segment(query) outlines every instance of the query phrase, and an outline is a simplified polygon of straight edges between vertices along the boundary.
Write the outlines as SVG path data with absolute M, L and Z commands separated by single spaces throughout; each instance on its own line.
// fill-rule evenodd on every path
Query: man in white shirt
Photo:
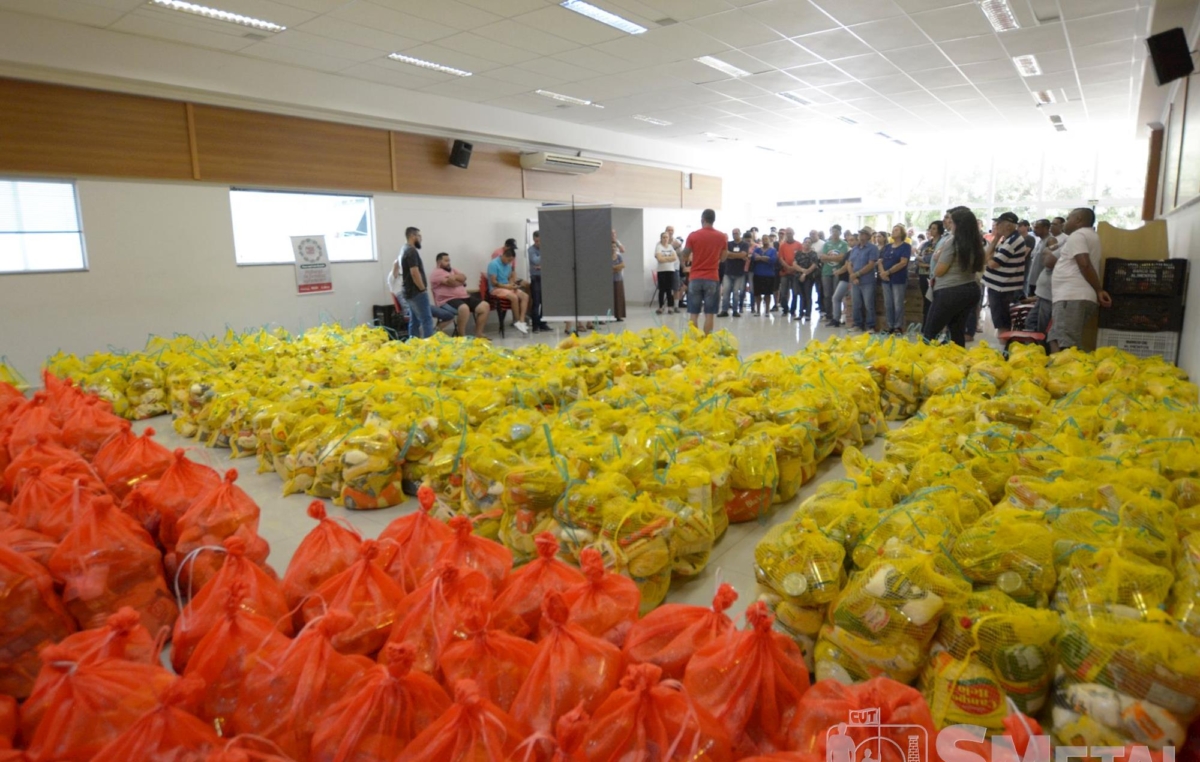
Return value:
M 1064 230 L 1069 238 L 1055 253 L 1046 253 L 1047 268 L 1053 265 L 1052 286 L 1053 310 L 1049 336 L 1051 353 L 1082 345 L 1084 328 L 1098 315 L 1099 307 L 1111 307 L 1112 299 L 1104 290 L 1098 273 L 1101 259 L 1101 244 L 1095 229 L 1095 215 L 1092 209 L 1080 208 L 1069 213 Z

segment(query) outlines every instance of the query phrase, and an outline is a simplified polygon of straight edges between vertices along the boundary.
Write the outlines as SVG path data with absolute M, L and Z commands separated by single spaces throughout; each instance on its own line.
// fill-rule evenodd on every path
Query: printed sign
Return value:
M 307 294 L 333 292 L 332 277 L 324 235 L 312 235 L 310 236 L 292 236 L 291 240 L 295 256 L 296 278 L 298 293 L 302 295 Z

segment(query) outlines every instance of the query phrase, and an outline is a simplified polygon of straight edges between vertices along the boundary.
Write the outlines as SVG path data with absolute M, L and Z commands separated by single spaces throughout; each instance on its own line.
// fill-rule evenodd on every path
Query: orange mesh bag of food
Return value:
M 224 616 L 228 592 L 235 586 L 241 588 L 240 607 L 273 622 L 282 634 L 290 636 L 294 633 L 291 615 L 278 582 L 260 567 L 245 558 L 246 544 L 240 536 L 225 538 L 223 545 L 226 556 L 225 562 L 210 582 L 200 589 L 182 609 L 173 629 L 171 659 L 176 672 L 183 673 L 193 651 L 202 637 L 217 625 Z
M 167 588 L 163 573 L 161 554 L 141 525 L 117 509 L 110 497 L 97 497 L 80 510 L 76 523 L 66 535 L 50 559 L 49 569 L 54 578 L 63 585 L 63 603 L 82 628 L 102 626 L 108 616 L 125 605 L 138 611 L 145 627 L 152 633 L 173 625 L 178 613 L 176 601 Z
M 197 678 L 180 678 L 163 691 L 158 704 L 105 746 L 97 753 L 96 760 L 127 760 L 134 762 L 201 762 L 207 754 L 222 743 L 211 726 L 191 713 L 192 709 L 197 706 L 204 689 L 203 682 Z
M 516 634 L 538 633 L 541 617 L 541 606 L 546 593 L 552 590 L 562 593 L 571 588 L 586 582 L 584 575 L 577 569 L 558 559 L 559 543 L 552 533 L 542 532 L 535 537 L 537 558 L 509 574 L 503 591 L 497 597 L 494 605 L 498 625 L 511 630 Z
M 580 706 L 589 713 L 593 712 L 616 687 L 620 679 L 623 660 L 619 649 L 611 643 L 593 635 L 578 625 L 569 622 L 569 610 L 561 595 L 552 591 L 546 595 L 543 605 L 543 615 L 550 629 L 538 644 L 538 652 L 529 674 L 514 700 L 512 710 L 514 716 L 529 724 L 532 729 L 548 734 L 562 715 L 576 706 Z
M 492 588 L 486 577 L 476 570 L 442 562 L 430 572 L 424 583 L 400 602 L 401 618 L 394 624 L 388 643 L 410 643 L 417 655 L 413 668 L 430 675 L 434 675 L 443 650 L 450 645 L 455 632 L 463 625 L 475 607 L 474 599 L 492 600 Z
M 240 735 L 232 738 L 220 747 L 203 758 L 203 762 L 295 762 L 288 758 L 276 744 L 253 735 Z
M 410 672 L 414 656 L 410 645 L 398 644 L 387 647 L 383 655 L 386 665 L 376 665 L 358 680 L 347 694 L 337 701 L 319 721 L 312 739 L 311 762 L 392 762 L 414 738 L 440 718 L 451 706 L 450 698 L 436 681 L 428 675 Z
M 187 457 L 184 449 L 178 448 L 171 453 L 171 463 L 157 480 L 142 482 L 129 496 L 142 492 L 157 521 L 154 533 L 167 551 L 173 549 L 178 539 L 177 522 L 200 496 L 221 484 L 221 476 L 215 469 L 193 461 Z
M 0 694 L 0 750 L 12 749 L 16 741 L 18 726 L 18 704 L 16 698 L 6 695 Z
M 29 558 L 44 567 L 48 564 L 49 560 L 57 546 L 56 542 L 48 536 L 34 530 L 24 528 L 16 524 L 15 521 L 0 529 L 0 546 L 4 546 Z
M 82 480 L 74 479 L 66 491 L 62 492 L 51 502 L 38 504 L 35 497 L 28 502 L 21 501 L 22 496 L 35 488 L 35 480 L 31 479 L 19 495 L 14 505 L 14 514 L 25 527 L 36 531 L 49 537 L 56 542 L 60 542 L 78 519 L 84 509 L 97 499 L 112 500 L 102 486 L 98 488 L 89 488 Z M 56 490 L 62 485 L 56 485 Z
M 278 630 L 276 623 L 241 606 L 248 589 L 238 581 L 225 590 L 222 616 L 200 639 L 193 650 L 183 674 L 204 680 L 205 689 L 196 714 L 209 722 L 223 736 L 228 735 L 230 720 L 236 707 L 242 682 L 251 669 L 259 660 L 276 658 L 291 642 Z
M 623 646 L 623 653 L 629 663 L 645 663 L 657 665 L 667 679 L 682 680 L 687 665 L 696 652 L 709 643 L 726 635 L 733 629 L 733 621 L 724 613 L 737 599 L 737 593 L 731 585 L 724 583 L 719 586 L 711 608 L 682 604 L 667 604 L 659 607 L 634 624 Z
M 316 724 L 364 671 L 373 665 L 363 657 L 339 655 L 330 645 L 331 638 L 352 624 L 352 617 L 342 612 L 332 612 L 311 622 L 281 651 L 260 657 L 250 669 L 243 681 L 231 724 L 233 732 L 255 734 L 277 744 L 284 753 L 298 762 L 306 762 Z
M 282 580 L 282 589 L 289 608 L 293 609 L 299 607 L 306 597 L 326 581 L 349 568 L 358 558 L 363 538 L 352 526 L 342 524 L 328 517 L 324 503 L 314 499 L 307 508 L 308 517 L 318 520 L 319 524 L 307 533 L 294 553 Z
M 94 629 L 82 630 L 67 637 L 56 645 L 67 661 L 82 661 L 90 659 L 118 659 L 147 664 L 158 664 L 162 643 L 156 640 L 142 624 L 139 612 L 127 606 L 108 616 L 103 626 Z
M 100 465 L 96 466 L 98 472 L 114 495 L 119 500 L 123 499 L 133 487 L 143 480 L 155 479 L 161 476 L 172 463 L 171 452 L 154 440 L 155 430 L 151 427 L 147 427 L 142 434 L 129 443 L 123 454 L 109 462 L 105 460 L 102 471 Z
M 122 430 L 124 421 L 111 413 L 111 407 L 100 398 L 91 397 L 75 407 L 73 413 L 65 420 L 62 430 L 62 442 L 66 447 L 75 451 L 90 462 L 108 439 Z
M 399 614 L 399 606 L 406 593 L 382 568 L 388 562 L 390 554 L 395 553 L 395 546 L 384 546 L 373 540 L 366 540 L 361 544 L 358 560 L 347 569 L 326 581 L 304 601 L 301 613 L 305 620 L 314 619 L 327 611 L 343 611 L 353 616 L 353 624 L 335 635 L 331 641 L 334 648 L 344 654 L 372 655 L 378 652 L 387 641 Z
M 45 676 L 39 676 L 39 690 L 21 708 L 21 734 L 28 744 L 27 752 L 31 762 L 87 762 L 95 758 L 102 748 L 129 728 L 159 703 L 159 697 L 176 679 L 164 667 L 115 659 L 72 661 L 62 658 L 70 655 L 51 645 L 41 652 Z
M 402 584 L 407 592 L 415 590 L 432 568 L 442 548 L 454 538 L 454 531 L 448 526 L 430 515 L 436 501 L 436 496 L 431 488 L 423 485 L 418 491 L 419 510 L 394 520 L 379 534 L 379 540 L 393 540 L 400 549 L 388 570 L 395 580 Z
M 936 731 L 925 700 L 917 690 L 885 677 L 877 677 L 862 683 L 849 685 L 830 679 L 818 681 L 806 692 L 788 730 L 789 748 L 812 762 L 858 759 L 861 752 L 855 752 L 861 743 L 869 741 L 873 759 L 879 762 L 908 762 L 911 738 L 916 737 L 919 759 L 934 760 Z M 870 727 L 860 724 L 852 725 L 852 713 L 874 710 Z
M 123 420 L 117 431 L 105 441 L 92 459 L 92 467 L 102 476 L 114 467 L 139 437 L 132 432 L 131 423 Z
M 441 717 L 415 738 L 398 758 L 399 762 L 505 762 L 510 759 L 526 734 L 523 724 L 483 697 L 477 686 L 469 680 L 463 680 L 454 685 L 454 703 Z
M 44 646 L 60 641 L 75 630 L 75 623 L 64 609 L 55 592 L 53 579 L 45 568 L 21 554 L 0 545 L 0 588 L 3 592 L 3 605 L 0 609 L 0 693 L 21 698 L 30 695 L 41 664 L 37 651 Z
M 661 681 L 663 671 L 654 664 L 638 664 L 629 667 L 619 686 L 597 709 L 583 743 L 583 750 L 589 762 L 617 762 L 641 755 L 664 762 L 720 762 L 734 759 L 730 741 L 722 724 L 692 700 L 678 681 Z
M 510 709 L 517 693 L 529 674 L 538 651 L 536 644 L 505 631 L 490 628 L 491 612 L 487 600 L 472 598 L 468 603 L 470 611 L 461 630 L 462 639 L 456 639 L 444 649 L 439 664 L 444 682 L 451 685 L 463 679 L 473 680 L 487 699 L 492 701 L 506 711 Z
M 576 707 L 561 717 L 557 723 L 554 735 L 539 732 L 535 732 L 529 736 L 519 745 L 511 758 L 512 762 L 588 762 L 582 748 L 583 741 L 590 724 L 590 716 L 580 707 Z
M 774 619 L 763 602 L 755 602 L 746 610 L 747 630 L 733 630 L 703 647 L 692 657 L 685 672 L 684 685 L 696 703 L 721 720 L 736 748 L 743 753 L 767 753 L 787 749 L 787 728 L 809 683 L 809 678 L 802 652 L 792 639 L 772 630 Z
M 473 534 L 473 525 L 470 519 L 464 516 L 456 516 L 448 523 L 455 536 L 450 541 L 443 545 L 436 558 L 435 563 L 447 562 L 473 568 L 485 575 L 495 591 L 502 590 L 506 579 L 512 568 L 512 552 L 504 546 L 494 541 Z
M 600 552 L 590 546 L 580 553 L 580 563 L 586 581 L 563 592 L 562 596 L 570 611 L 569 622 L 621 648 L 624 643 L 629 631 L 637 620 L 641 599 L 640 591 L 633 579 L 606 571 Z M 548 623 L 543 621 L 540 626 L 540 632 L 543 637 L 549 630 Z
M 256 503 L 236 485 L 237 471 L 230 468 L 226 473 L 222 482 L 199 497 L 178 521 L 178 538 L 173 551 L 168 548 L 164 561 L 166 571 L 183 585 L 199 590 L 213 577 L 225 558 L 224 554 L 204 548 L 220 545 L 226 538 L 238 535 L 246 541 L 245 557 L 273 574 L 266 562 L 270 547 L 258 534 L 260 510 Z M 200 551 L 184 568 L 181 562 L 195 551 Z
M 45 475 L 54 474 L 65 477 L 70 481 L 79 480 L 91 493 L 104 494 L 109 492 L 94 469 L 81 457 L 72 451 L 52 443 L 40 443 L 28 449 L 10 463 L 5 472 L 5 481 L 14 502 L 24 488 L 26 482 L 37 472 Z
M 51 441 L 57 443 L 61 442 L 61 421 L 56 421 L 54 413 L 48 403 L 48 397 L 40 391 L 14 410 L 11 416 L 13 420 L 9 436 L 8 450 L 10 458 L 15 461 L 25 450 L 42 442 Z

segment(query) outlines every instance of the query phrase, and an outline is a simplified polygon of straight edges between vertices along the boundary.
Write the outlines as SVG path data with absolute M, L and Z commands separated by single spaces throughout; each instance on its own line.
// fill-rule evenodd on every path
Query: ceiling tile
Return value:
M 924 32 L 907 17 L 900 17 L 861 24 L 851 27 L 850 31 L 878 51 L 883 52 L 912 46 L 916 42 L 921 42 L 925 40 Z
M 826 86 L 821 89 L 838 100 L 847 101 L 868 98 L 876 96 L 876 92 L 866 85 L 859 82 L 848 82 L 844 83 Z
M 977 82 L 978 86 L 988 96 L 1014 95 L 1027 96 L 1031 91 L 1030 87 L 1024 78 L 1016 77 L 989 82 Z
M 747 6 L 744 11 L 786 37 L 792 37 L 836 28 L 839 24 L 807 0 L 767 0 Z
M 1105 65 L 1125 63 L 1133 63 L 1136 59 L 1134 50 L 1143 50 L 1142 45 L 1129 41 L 1118 41 L 1096 45 L 1076 47 L 1072 49 L 1076 66 L 1083 68 Z
M 888 94 L 889 99 L 898 104 L 907 108 L 916 109 L 938 102 L 935 97 L 927 91 L 922 90 L 908 92 Z
M 811 86 L 815 87 L 843 83 L 851 80 L 851 76 L 826 63 L 818 63 L 786 70 L 791 75 Z
M 762 95 L 767 92 L 741 79 L 730 79 L 725 81 L 716 82 L 705 85 L 709 89 L 726 95 L 735 98 L 742 98 Z
M 1039 76 L 1024 78 L 1024 82 L 1030 91 L 1053 90 L 1063 87 L 1074 86 L 1077 84 L 1076 76 L 1073 71 L 1064 72 L 1046 73 Z
M 873 53 L 865 55 L 842 59 L 836 63 L 838 68 L 859 79 L 873 78 L 899 74 L 899 70 L 889 61 L 879 54 Z
M 905 93 L 922 90 L 922 87 L 908 76 L 901 74 L 863 80 L 863 82 L 877 92 L 890 97 L 898 93 Z
M 459 30 L 396 11 L 374 3 L 361 0 L 331 12 L 335 17 L 375 29 L 427 42 L 453 35 Z
M 531 71 L 514 66 L 489 70 L 487 73 L 488 77 L 510 83 L 525 85 L 529 90 L 548 88 L 552 89 L 554 85 L 567 81 L 562 79 Z
M 814 34 L 793 38 L 795 42 L 811 52 L 827 60 L 835 60 L 870 53 L 871 49 L 846 29 L 836 29 Z
M 353 66 L 339 72 L 340 75 L 406 89 L 419 89 L 437 81 L 444 81 L 449 77 L 424 70 L 418 70 L 413 67 L 400 67 L 389 61 L 385 61 L 383 66 L 378 62 L 372 62 Z
M 230 51 L 238 51 L 255 44 L 240 34 L 228 34 L 194 25 L 179 23 L 173 23 L 153 14 L 145 14 L 137 10 L 109 27 L 114 30 L 214 49 Z
M 491 40 L 484 36 L 473 32 L 465 32 L 437 40 L 437 46 L 450 49 L 498 64 L 513 65 L 540 57 L 537 52 L 526 48 L 515 47 Z
M 955 64 L 960 65 L 999 61 L 1003 61 L 1006 65 L 1010 65 L 1011 58 L 995 36 L 990 34 L 982 36 L 944 42 L 939 45 L 943 51 Z
M 418 45 L 419 41 L 345 21 L 329 15 L 323 15 L 301 25 L 297 29 L 314 34 L 352 44 L 365 46 L 384 53 L 395 52 Z
M 480 6 L 472 6 L 456 0 L 371 0 L 377 3 L 431 22 L 461 30 L 468 30 L 500 21 L 501 17 L 489 12 Z
M 472 100 L 487 100 L 498 96 L 509 95 L 526 92 L 528 88 L 523 85 L 506 82 L 483 75 L 478 75 L 466 78 L 457 77 L 448 82 L 438 83 L 425 87 L 425 91 L 431 92 L 452 97 L 457 97 L 470 95 Z
M 1041 55 L 1044 51 L 1062 50 L 1068 47 L 1063 25 L 1057 21 L 1040 26 L 1023 28 L 999 35 L 1000 40 L 1010 56 L 1016 56 L 1034 54 Z
M 659 14 L 650 17 L 655 20 L 662 18 L 670 18 L 680 21 L 686 21 L 729 10 L 735 7 L 721 0 L 641 0 L 635 4 L 627 0 L 611 0 L 612 5 L 622 7 L 629 7 L 636 11 L 635 5 L 645 6 L 655 9 Z
M 937 46 L 927 44 L 890 51 L 883 54 L 903 71 L 910 73 L 914 72 L 946 67 L 951 63 Z
M 1040 67 L 1043 73 L 1051 73 L 1067 71 L 1074 71 L 1074 66 L 1070 51 L 1064 50 L 1056 50 L 1036 55 Z
M 576 65 L 552 58 L 541 58 L 515 65 L 515 67 L 563 81 L 576 81 L 594 78 L 599 72 L 585 67 Z
M 844 26 L 849 26 L 860 23 L 903 16 L 906 12 L 892 0 L 856 0 L 852 3 L 845 0 L 812 0 L 814 4 L 820 7 Z
M 1085 17 L 1120 11 L 1132 10 L 1139 4 L 1137 0 L 1060 0 L 1060 5 L 1064 19 L 1070 20 Z
M 970 81 L 980 83 L 1011 79 L 1018 77 L 1015 67 L 1009 59 L 980 63 L 965 64 L 958 67 Z
M 1131 82 L 1127 80 L 1117 80 L 1090 84 L 1085 82 L 1083 86 L 1083 92 L 1090 108 L 1092 99 L 1096 99 L 1122 96 L 1129 97 L 1131 92 Z
M 284 32 L 270 36 L 263 44 L 270 45 L 280 45 L 304 51 L 308 51 L 355 62 L 364 62 L 382 57 L 380 51 L 364 46 L 347 43 L 299 30 L 290 29 Z
M 789 91 L 817 106 L 822 106 L 832 104 L 838 101 L 836 98 L 820 89 L 812 88 L 803 88 Z
M 742 11 L 729 11 L 708 16 L 690 21 L 688 25 L 733 47 L 740 48 L 758 45 L 779 40 L 781 35 Z
M 760 73 L 771 70 L 775 67 L 757 58 L 748 55 L 740 51 L 734 50 L 728 50 L 719 54 L 718 58 L 728 63 L 752 74 L 756 73 Z
M 514 19 L 518 24 L 525 25 L 562 37 L 582 45 L 593 45 L 627 36 L 625 33 L 558 6 L 554 5 L 519 16 Z
M 529 50 L 541 55 L 552 55 L 576 48 L 579 44 L 540 30 L 506 19 L 474 30 L 475 34 L 506 45 Z
M 897 4 L 908 13 L 913 13 L 941 9 L 964 4 L 967 0 L 896 0 Z
M 959 71 L 951 67 L 911 73 L 912 78 L 926 88 L 946 87 L 965 84 L 968 82 Z
M 648 65 L 672 62 L 707 55 L 720 55 L 729 49 L 727 45 L 686 24 L 679 24 L 651 30 L 641 35 L 623 35 L 618 39 L 594 45 L 595 49 L 617 57 Z
M 500 64 L 477 57 L 461 51 L 443 47 L 439 44 L 425 44 L 403 50 L 403 54 L 451 67 L 461 69 L 476 74 L 494 69 L 500 68 Z M 388 61 L 395 66 L 406 66 L 414 68 L 420 68 L 397 61 Z
M 939 10 L 913 14 L 912 19 L 933 41 L 938 42 L 992 33 L 994 31 L 977 3 L 971 3 Z
M 944 102 L 951 102 L 968 100 L 983 99 L 979 91 L 974 86 L 968 85 L 960 85 L 951 87 L 935 88 L 929 90 L 935 97 Z
M 1081 68 L 1078 71 L 1079 80 L 1085 85 L 1118 80 L 1130 80 L 1133 65 L 1125 63 L 1104 66 Z
M 353 66 L 356 62 L 290 47 L 269 44 L 261 42 L 240 50 L 240 54 L 303 68 L 329 72 L 339 72 Z
M 1138 14 L 1134 11 L 1128 11 L 1084 18 L 1066 23 L 1067 33 L 1072 46 L 1085 46 L 1114 41 L 1132 39 L 1138 35 Z
M 548 62 L 547 67 L 553 66 L 555 60 L 600 73 L 618 73 L 637 68 L 638 64 L 618 58 L 588 47 L 581 47 L 566 52 L 554 54 Z
M 464 3 L 500 16 L 511 17 L 537 10 L 546 6 L 545 0 L 460 0 Z
M 63 0 L 0 0 L 0 9 L 32 14 L 90 26 L 105 27 L 119 20 L 125 14 L 122 10 Z
M 743 81 L 773 93 L 804 87 L 804 84 L 784 71 L 773 71 L 746 77 Z
M 742 52 L 775 67 L 783 69 L 806 64 L 820 62 L 819 58 L 790 40 L 780 40 L 773 42 L 743 48 Z

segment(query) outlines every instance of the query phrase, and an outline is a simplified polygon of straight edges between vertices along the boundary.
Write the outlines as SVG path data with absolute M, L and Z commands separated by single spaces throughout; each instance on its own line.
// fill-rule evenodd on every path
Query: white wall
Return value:
M 32 382 L 46 357 L 58 350 L 84 354 L 112 347 L 140 350 L 150 334 L 212 334 L 230 326 L 236 329 L 275 323 L 293 331 L 311 327 L 330 317 L 349 324 L 370 321 L 371 305 L 390 303 L 384 279 L 402 244 L 405 226 L 414 225 L 423 230 L 426 269 L 432 268 L 435 253 L 449 250 L 457 267 L 473 277 L 484 268 L 491 252 L 508 237 L 524 238 L 524 219 L 537 216 L 533 202 L 439 198 L 382 194 L 375 195 L 378 262 L 333 264 L 334 293 L 298 297 L 291 265 L 239 267 L 235 264 L 228 187 L 214 185 L 81 180 L 77 183 L 90 271 L 81 273 L 0 275 L 0 305 L 4 305 L 0 350 Z
M 650 277 L 644 270 L 644 252 L 643 209 L 613 208 L 613 225 L 619 239 L 626 248 L 624 277 L 627 307 L 644 303 L 645 298 L 643 280 Z
M 1173 258 L 1189 258 L 1189 282 L 1183 329 L 1181 335 L 1181 347 L 1178 365 L 1185 370 L 1194 381 L 1200 383 L 1200 203 L 1195 203 L 1189 207 L 1178 211 L 1167 217 L 1170 253 Z

